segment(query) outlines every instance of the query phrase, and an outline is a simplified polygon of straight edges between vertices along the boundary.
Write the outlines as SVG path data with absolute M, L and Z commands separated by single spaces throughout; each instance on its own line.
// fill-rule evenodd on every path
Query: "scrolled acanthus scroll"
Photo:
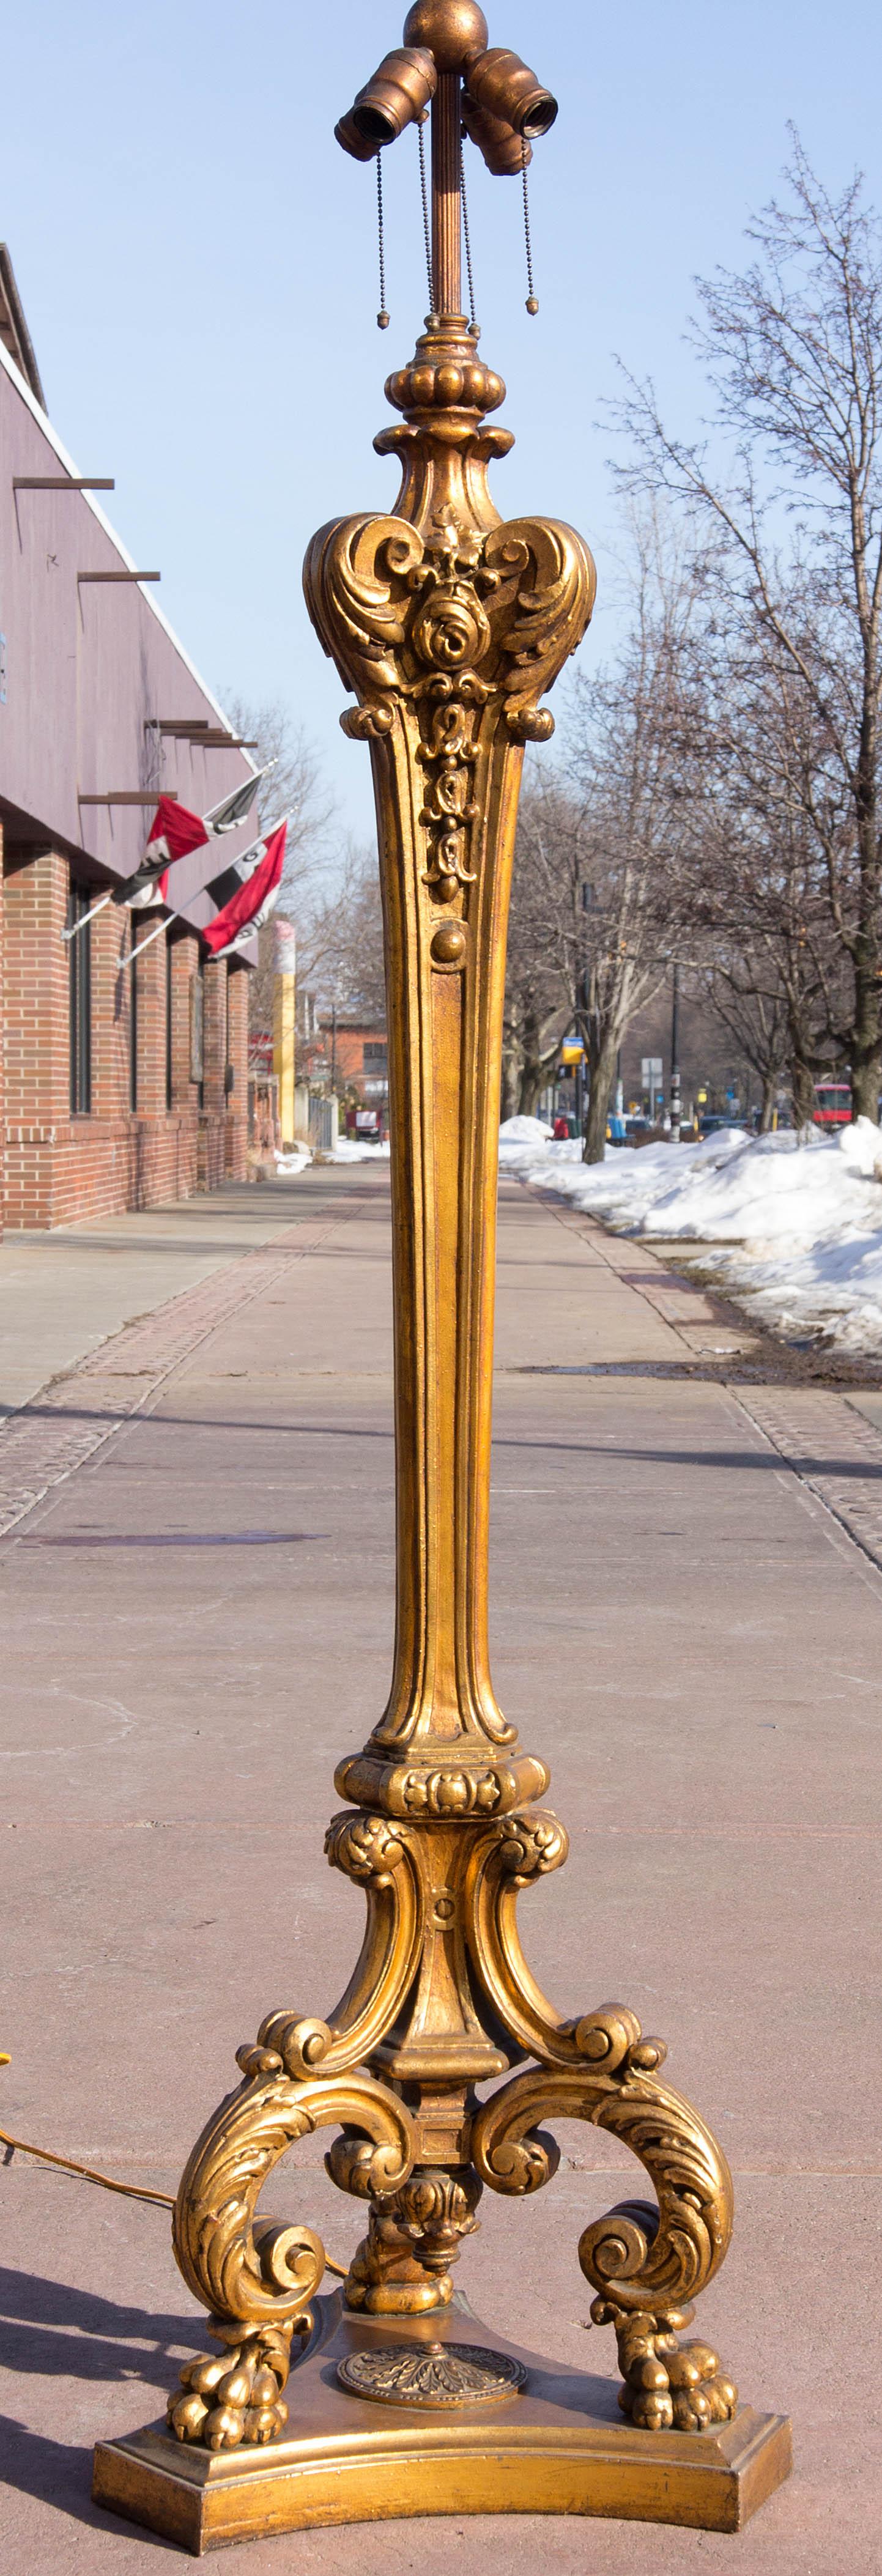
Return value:
M 393 2091 L 360 2072 L 295 2082 L 286 2075 L 278 2052 L 260 2046 L 239 2053 L 251 2075 L 208 2122 L 184 2172 L 175 2208 L 172 2239 L 179 2267 L 194 2295 L 211 2310 L 210 2329 L 228 2348 L 224 2359 L 200 2355 L 181 2373 L 183 2393 L 170 2401 L 170 2422 L 180 2438 L 217 2448 L 274 2438 L 287 2419 L 281 2396 L 288 2374 L 291 2333 L 308 2325 L 308 2304 L 321 2282 L 326 2260 L 320 2239 L 308 2228 L 257 2220 L 256 2201 L 270 2172 L 295 2141 L 327 2124 L 361 2133 L 368 2143 L 361 2148 L 365 2191 L 385 2194 L 401 2186 L 413 2164 L 414 2136 L 409 2113 Z
M 493 1824 L 474 1846 L 465 1885 L 469 1949 L 484 1992 L 509 2035 L 524 2052 L 546 2067 L 574 2070 L 584 2067 L 611 2076 L 627 2065 L 631 2072 L 653 2073 L 666 2054 L 662 2041 L 643 2036 L 637 2016 L 627 2007 L 612 2003 L 572 2020 L 559 2015 L 542 1992 L 529 1967 L 520 1940 L 517 1919 L 518 1899 L 522 1892 L 565 1862 L 569 1846 L 565 1830 L 554 1813 L 535 1808 L 512 1812 Z
M 320 2073 L 327 2080 L 365 2062 L 395 2018 L 409 1986 L 420 1955 L 424 1925 L 424 1895 L 408 1834 L 381 1815 L 348 1810 L 333 1818 L 324 1839 L 328 1862 L 364 1889 L 369 1910 L 363 1946 L 348 1987 L 327 2021 L 286 2010 L 271 2012 L 261 2024 L 256 2048 L 239 2049 L 236 2058 L 246 2076 L 278 2070 L 297 2082 Z
M 370 704 L 398 686 L 399 664 L 412 597 L 409 577 L 423 561 L 423 542 L 417 531 L 401 519 L 367 514 L 329 523 L 312 539 L 304 564 L 304 589 L 308 609 L 326 652 L 334 661 L 346 688 L 354 688 L 360 699 Z M 387 732 L 385 716 L 366 730 Z
M 508 730 L 514 740 L 546 741 L 555 728 L 550 711 L 535 705 L 542 692 L 553 683 L 568 656 L 576 650 L 591 617 L 596 589 L 596 572 L 592 556 L 577 533 L 563 522 L 524 519 L 507 523 L 492 531 L 485 542 L 484 563 L 499 581 L 496 610 L 499 635 L 507 663 L 505 713 Z
M 581 2268 L 597 2294 L 591 2319 L 615 2325 L 624 2383 L 620 2402 L 639 2427 L 696 2429 L 731 2416 L 737 2393 L 720 2371 L 716 2355 L 706 2345 L 676 2346 L 676 2333 L 693 2315 L 689 2301 L 707 2285 L 725 2256 L 731 2234 L 733 2194 L 726 2158 L 693 2108 L 640 2062 L 641 2028 L 627 2008 L 609 2007 L 572 2027 L 584 2050 L 601 2049 L 605 2029 L 609 2041 L 597 2064 L 529 2070 L 506 2085 L 484 2105 L 473 2130 L 471 2157 L 482 2180 L 501 2193 L 530 2193 L 551 2178 L 559 2158 L 554 2140 L 537 2128 L 540 2118 L 579 2117 L 621 2138 L 643 2164 L 657 2192 L 657 2205 L 625 2203 L 584 2229 L 578 2248 Z M 659 2065 L 665 2053 L 661 2042 L 641 2043 Z

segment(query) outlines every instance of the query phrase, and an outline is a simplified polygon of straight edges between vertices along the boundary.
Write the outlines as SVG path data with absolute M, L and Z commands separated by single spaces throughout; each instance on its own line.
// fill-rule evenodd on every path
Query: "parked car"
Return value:
M 363 1143 L 378 1144 L 383 1140 L 383 1115 L 380 1109 L 357 1108 L 355 1112 L 354 1121 L 354 1132 L 358 1141 Z

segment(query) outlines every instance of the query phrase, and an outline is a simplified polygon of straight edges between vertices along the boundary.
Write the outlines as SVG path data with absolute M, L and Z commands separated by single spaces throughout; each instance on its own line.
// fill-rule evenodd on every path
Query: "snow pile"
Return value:
M 379 1144 L 340 1137 L 336 1146 L 324 1159 L 339 1163 L 371 1160 L 390 1159 L 390 1147 L 388 1141 Z
M 322 1160 L 328 1162 L 347 1163 L 370 1159 L 389 1159 L 390 1149 L 388 1141 L 379 1145 L 341 1137 L 334 1148 L 322 1153 Z M 274 1157 L 277 1175 L 288 1177 L 299 1174 L 313 1161 L 314 1149 L 306 1143 L 299 1143 L 287 1151 L 275 1150 Z
M 730 1290 L 747 1309 L 789 1338 L 822 1339 L 853 1352 L 882 1354 L 882 1136 L 865 1118 L 831 1135 L 813 1129 L 802 1143 L 790 1132 L 757 1138 L 726 1128 L 697 1144 L 656 1144 L 636 1150 L 607 1147 L 603 1165 L 584 1166 L 578 1141 L 551 1142 L 543 1122 L 519 1117 L 505 1122 L 500 1132 L 500 1168 L 593 1214 L 625 1233 L 714 1246 L 699 1256 L 702 1272 Z

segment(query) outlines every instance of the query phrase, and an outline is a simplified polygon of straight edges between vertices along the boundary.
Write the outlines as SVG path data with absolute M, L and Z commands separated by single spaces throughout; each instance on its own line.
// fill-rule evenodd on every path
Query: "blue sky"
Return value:
M 425 309 L 414 133 L 384 155 L 391 329 L 378 333 L 373 169 L 351 163 L 334 143 L 333 124 L 401 27 L 385 0 L 338 0 L 332 12 L 286 0 L 160 0 L 138 13 L 105 0 L 30 0 L 4 27 L 6 98 L 0 233 L 9 243 L 54 423 L 83 471 L 116 475 L 108 513 L 139 561 L 162 568 L 161 604 L 207 679 L 217 687 L 282 699 L 318 745 L 348 829 L 373 832 L 367 753 L 339 734 L 340 685 L 313 637 L 301 602 L 300 567 L 308 537 L 327 518 L 361 506 L 389 507 L 397 484 L 393 463 L 373 457 L 371 438 L 387 418 L 382 378 L 409 355 Z M 504 0 L 489 35 L 518 49 L 561 98 L 559 122 L 535 153 L 530 185 L 540 318 L 527 319 L 518 185 L 468 162 L 482 352 L 508 382 L 502 420 L 517 432 L 514 455 L 495 469 L 494 492 L 506 515 L 533 508 L 571 519 L 593 543 L 601 575 L 598 615 L 583 656 L 602 650 L 616 532 L 602 400 L 615 390 L 615 352 L 658 381 L 667 417 L 688 432 L 701 414 L 701 388 L 682 338 L 695 273 L 739 262 L 745 219 L 776 187 L 791 117 L 823 177 L 835 188 L 860 164 L 872 198 L 882 202 L 882 17 L 866 0 L 784 7 L 779 0 L 671 0 L 600 10 L 576 0 Z

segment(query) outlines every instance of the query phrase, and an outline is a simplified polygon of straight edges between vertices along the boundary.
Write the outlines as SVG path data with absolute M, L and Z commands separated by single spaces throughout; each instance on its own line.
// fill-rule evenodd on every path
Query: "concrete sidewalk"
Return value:
M 854 1397 L 721 1381 L 658 1262 L 505 1183 L 501 1203 L 492 1591 L 495 1683 L 526 1744 L 551 1757 L 553 1802 L 573 1838 L 569 1865 L 522 1900 L 522 1932 L 532 1968 L 564 2012 L 619 1995 L 669 2041 L 668 2075 L 717 2130 L 736 2172 L 737 2236 L 698 2317 L 752 2404 L 793 2413 L 798 2474 L 737 2540 L 599 2521 L 428 2521 L 296 2535 L 229 2553 L 243 2573 L 407 2570 L 505 2571 L 521 2555 L 571 2576 L 741 2570 L 744 2576 L 877 2576 L 881 2479 L 868 2361 L 878 2333 L 871 2273 L 881 2166 L 873 2025 L 882 1581 L 876 1543 L 882 1440 Z M 3 2125 L 119 2175 L 173 2190 L 195 2133 L 235 2077 L 234 2050 L 275 2004 L 324 2013 L 347 1980 L 359 1938 L 360 1901 L 321 1860 L 335 1757 L 362 1741 L 385 1698 L 391 1657 L 393 1485 L 388 1175 L 363 1166 L 303 1175 L 279 1203 L 280 1228 L 231 1273 L 216 1313 L 177 1322 L 179 1355 L 158 1367 L 157 1324 L 134 1327 L 59 1383 L 57 1409 L 102 1435 L 3 1544 L 7 1977 L 0 2034 L 14 2061 L 0 2076 Z M 153 2418 L 202 2328 L 175 2270 L 162 2211 L 115 2198 L 16 2157 L 2 2176 L 6 2501 L 0 2568 L 129 2573 L 163 2545 L 96 2512 L 88 2501 L 91 2443 Z M 560 2123 L 561 2171 L 552 2187 L 522 2206 L 486 2196 L 458 2278 L 479 2314 L 522 2343 L 611 2378 L 613 2337 L 584 2329 L 591 2299 L 574 2254 L 580 2230 L 643 2174 L 600 2132 Z M 291 2154 L 276 2205 L 318 2227 L 332 2253 L 348 2254 L 363 2229 L 359 2209 L 325 2180 L 320 2135 Z M 106 1388 L 137 1371 L 136 1331 L 154 1369 L 147 1402 L 115 1412 Z
M 272 1182 L 265 1184 L 236 1184 L 161 1208 L 123 1214 L 52 1231 L 6 1235 L 0 1254 L 0 1415 L 27 1402 L 60 1371 L 67 1370 L 127 1324 L 211 1276 L 248 1251 L 269 1244 L 292 1219 L 291 1191 Z

